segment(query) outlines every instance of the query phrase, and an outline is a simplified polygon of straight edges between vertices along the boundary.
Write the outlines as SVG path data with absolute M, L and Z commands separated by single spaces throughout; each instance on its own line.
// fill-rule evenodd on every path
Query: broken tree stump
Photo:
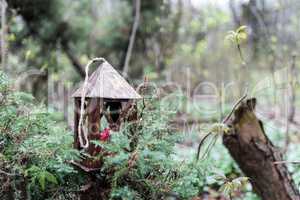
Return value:
M 267 137 L 264 131 L 263 124 L 255 115 L 254 111 L 256 103 L 256 99 L 252 98 L 242 102 L 241 103 L 234 112 L 233 116 L 227 122 L 227 124 L 230 128 L 230 132 L 223 135 L 223 142 L 226 147 L 245 175 L 249 178 L 255 192 L 264 200 L 300 200 L 299 192 L 297 189 L 285 164 L 273 164 L 277 161 L 282 161 L 282 155 L 279 149 L 277 149 Z

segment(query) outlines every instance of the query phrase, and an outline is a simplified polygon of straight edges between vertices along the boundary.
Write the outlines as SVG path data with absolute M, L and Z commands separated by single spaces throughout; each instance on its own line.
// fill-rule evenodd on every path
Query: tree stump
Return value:
M 245 175 L 249 178 L 255 192 L 264 200 L 300 200 L 299 192 L 297 189 L 285 164 L 273 164 L 277 161 L 282 161 L 282 155 L 279 149 L 275 147 L 265 134 L 262 122 L 255 115 L 254 111 L 256 103 L 256 99 L 252 98 L 242 102 L 234 112 L 227 124 L 230 128 L 230 132 L 223 135 L 223 142 L 226 147 Z

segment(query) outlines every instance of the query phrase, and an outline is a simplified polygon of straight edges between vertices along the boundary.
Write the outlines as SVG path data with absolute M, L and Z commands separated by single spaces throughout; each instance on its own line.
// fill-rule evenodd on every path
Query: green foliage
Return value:
M 30 184 L 36 184 L 36 180 L 38 180 L 39 183 L 42 190 L 43 191 L 44 191 L 46 186 L 46 182 L 48 182 L 57 185 L 58 183 L 58 182 L 55 176 L 49 172 L 38 167 L 34 165 L 25 171 L 25 176 L 29 176 L 30 178 Z
M 7 77 L 1 70 L 0 73 L 0 92 L 3 93 L 5 93 L 7 91 L 9 86 L 9 82 Z M 3 98 L 3 94 L 2 94 L 1 99 L 2 97 L 1 101 Z
M 217 188 L 223 188 L 232 192 L 242 189 L 242 181 L 244 185 L 244 177 L 239 177 L 240 173 L 236 166 L 232 166 L 233 162 L 229 157 L 224 160 L 216 158 L 222 162 L 220 163 L 210 157 L 206 161 L 196 162 L 193 157 L 182 159 L 180 155 L 177 156 L 176 143 L 183 140 L 176 131 L 175 133 L 168 124 L 168 119 L 172 118 L 177 113 L 165 106 L 174 106 L 171 101 L 169 104 L 160 103 L 151 99 L 146 101 L 146 108 L 142 120 L 132 124 L 126 124 L 120 132 L 112 135 L 111 139 L 108 143 L 104 142 L 94 142 L 112 155 L 104 158 L 105 162 L 100 174 L 109 174 L 108 181 L 113 189 L 109 195 L 111 199 L 155 199 L 166 198 L 170 196 L 176 196 L 181 199 L 190 199 L 199 195 L 205 191 L 207 187 L 211 187 L 214 183 Z M 215 169 L 221 167 L 227 175 L 234 178 L 220 181 L 216 177 Z M 211 131 L 219 132 L 228 131 L 228 127 L 223 124 L 218 123 L 209 127 Z M 133 149 L 131 145 L 133 139 L 131 130 L 134 130 L 135 138 L 137 142 Z M 224 157 L 224 149 L 217 151 L 219 157 Z M 213 177 L 214 181 L 208 181 L 207 177 Z M 224 166 L 220 166 L 223 162 Z M 228 190 L 228 184 L 230 185 Z
M 247 27 L 248 26 L 241 26 L 234 31 L 229 31 L 226 37 L 227 40 L 229 40 L 236 45 L 237 49 L 238 49 L 239 55 L 243 65 L 246 65 L 242 52 L 241 48 L 241 44 L 247 40 L 248 36 L 247 31 L 246 33 Z
M 129 188 L 126 186 L 124 187 L 116 188 L 112 190 L 111 195 L 111 199 L 116 199 L 129 200 L 133 200 L 138 199 L 137 196 L 139 194 L 137 194 Z
M 193 157 L 182 159 L 175 147 L 177 143 L 184 139 L 168 123 L 175 115 L 177 110 L 172 109 L 178 100 L 177 98 L 162 102 L 152 99 L 145 99 L 145 110 L 143 103 L 139 103 L 139 110 L 144 112 L 142 118 L 136 122 L 124 124 L 119 133 L 113 133 L 108 142 L 92 141 L 95 145 L 100 146 L 108 154 L 103 157 L 104 163 L 97 175 L 103 183 L 107 183 L 108 188 L 105 194 L 107 199 L 163 199 L 176 196 L 181 199 L 190 199 L 197 196 L 206 191 L 208 187 L 214 187 L 215 191 L 219 189 L 231 192 L 241 189 L 244 178 L 238 178 L 240 174 L 233 165 L 233 161 L 228 158 L 224 160 L 213 157 L 221 154 L 222 150 L 213 149 L 213 153 L 206 161 L 196 162 Z M 77 196 L 71 192 L 57 192 L 61 191 L 78 191 L 80 186 L 87 182 L 86 176 L 73 169 L 67 161 L 80 159 L 80 153 L 72 148 L 73 137 L 60 122 L 57 114 L 47 111 L 43 106 L 34 106 L 34 100 L 30 95 L 20 92 L 14 92 L 9 89 L 9 81 L 2 75 L 1 84 L 3 98 L 0 108 L 2 119 L 0 123 L 0 164 L 1 170 L 20 177 L 19 181 L 11 180 L 11 184 L 16 185 L 12 192 L 15 197 L 20 193 L 20 187 L 24 189 L 24 180 L 28 182 L 26 189 L 32 199 L 73 199 Z M 214 177 L 214 169 L 220 167 L 229 176 L 234 178 L 218 181 L 216 177 L 212 183 L 207 177 Z M 213 124 L 210 130 L 218 132 L 228 130 L 223 124 Z M 5 180 L 5 174 L 0 174 L 0 180 Z M 1 197 L 9 199 L 4 193 Z
M 227 134 L 228 133 L 230 129 L 229 128 L 226 124 L 222 123 L 215 123 L 211 125 L 209 133 L 210 132 L 217 134 L 221 134 L 222 135 L 223 133 Z
M 166 108 L 159 108 L 159 101 L 147 100 L 143 118 L 136 123 L 125 124 L 119 133 L 113 134 L 110 142 L 104 143 L 94 141 L 95 144 L 100 146 L 112 155 L 104 158 L 104 165 L 99 175 L 106 176 L 111 186 L 110 198 L 115 199 L 121 197 L 125 199 L 154 199 L 166 197 L 169 192 L 175 192 L 183 198 L 189 198 L 198 194 L 202 189 L 204 181 L 198 168 L 191 164 L 179 163 L 174 160 L 174 150 L 175 142 L 179 140 L 178 134 L 168 127 L 168 119 L 173 116 L 176 112 L 161 112 Z M 48 199 L 59 188 L 74 188 L 84 177 L 65 162 L 79 158 L 79 153 L 72 148 L 73 136 L 58 122 L 55 114 L 47 111 L 42 106 L 38 107 L 33 105 L 33 98 L 25 93 L 10 91 L 7 79 L 3 76 L 0 87 L 6 90 L 1 104 L 0 111 L 2 118 L 0 125 L 1 156 L 2 155 L 1 167 L 8 173 L 15 173 L 28 180 L 28 189 L 33 199 Z M 193 185 L 191 194 L 185 193 L 186 184 Z M 186 182 L 192 174 L 194 178 Z M 166 106 L 169 104 L 160 104 Z
M 239 177 L 232 180 L 227 180 L 227 178 L 223 176 L 219 178 L 221 178 L 224 182 L 220 190 L 221 191 L 223 192 L 225 196 L 230 197 L 234 195 L 234 192 L 239 191 L 245 187 L 245 186 L 248 182 L 248 177 Z
M 206 182 L 206 178 L 210 172 L 206 171 L 207 167 L 207 164 L 203 164 L 194 162 L 189 163 L 189 164 L 181 166 L 178 171 L 181 175 L 181 177 L 175 182 L 173 186 L 174 188 L 173 190 L 178 193 L 181 198 L 185 199 L 189 199 L 198 195 L 205 190 L 204 189 L 204 188 L 207 183 Z
M 130 194 L 132 199 L 156 199 L 164 197 L 169 192 L 171 192 L 175 184 L 182 175 L 176 171 L 179 167 L 179 163 L 173 159 L 175 142 L 179 139 L 178 134 L 170 130 L 167 123 L 169 118 L 175 113 L 171 112 L 169 113 L 163 112 L 157 108 L 158 102 L 149 100 L 147 103 L 142 120 L 132 124 L 126 124 L 124 128 L 118 133 L 112 135 L 110 142 L 101 144 L 102 147 L 113 155 L 105 157 L 105 163 L 101 173 L 114 172 L 110 175 L 112 191 L 111 198 L 117 197 L 117 195 L 125 193 L 128 195 Z M 136 145 L 131 145 L 133 144 L 136 140 Z
M 14 92 L 9 89 L 8 79 L 0 72 L 1 81 L 0 85 L 1 89 L 2 100 L 0 106 L 0 113 L 1 117 L 0 126 L 0 168 L 8 173 L 16 174 L 16 176 L 21 177 L 23 183 L 27 178 L 29 183 L 27 187 L 30 192 L 31 199 L 45 199 L 50 190 L 61 187 L 71 187 L 69 181 L 77 172 L 66 162 L 73 159 L 78 159 L 79 153 L 72 148 L 73 137 L 59 121 L 56 121 L 57 117 L 55 113 L 51 113 L 41 106 L 33 106 L 33 96 L 22 92 Z M 16 195 L 20 187 L 26 190 L 26 185 L 16 186 L 15 191 L 11 191 Z M 5 174 L 1 174 L 0 180 L 5 180 Z M 12 179 L 10 184 L 21 184 L 19 183 L 14 183 Z M 76 187 L 74 184 L 72 187 Z
M 226 37 L 226 39 L 230 40 L 231 41 L 236 44 L 240 45 L 243 42 L 247 40 L 248 35 L 246 31 L 247 30 L 247 26 L 241 26 L 234 31 L 229 31 Z
M 142 71 L 151 79 L 160 80 L 171 80 L 182 88 L 193 89 L 201 82 L 212 81 L 219 87 L 223 82 L 225 88 L 219 96 L 221 100 L 230 101 L 239 96 L 244 81 L 255 89 L 258 83 L 272 72 L 284 66 L 290 66 L 292 52 L 299 49 L 298 34 L 293 34 L 299 29 L 297 20 L 299 16 L 299 5 L 296 0 L 282 2 L 279 7 L 270 3 L 252 5 L 250 1 L 244 2 L 242 6 L 234 5 L 238 15 L 232 17 L 221 1 L 187 4 L 183 1 L 155 0 L 157 1 L 142 1 L 140 22 L 130 63 L 131 72 L 130 77 L 139 78 Z M 22 82 L 26 88 L 32 88 L 34 96 L 47 96 L 47 80 L 60 81 L 71 83 L 78 82 L 79 78 L 69 54 L 80 64 L 86 63 L 87 59 L 96 56 L 103 56 L 115 66 L 122 66 L 128 45 L 134 13 L 134 4 L 132 0 L 115 1 L 105 0 L 82 1 L 66 0 L 8 0 L 7 20 L 8 72 L 17 76 L 28 69 L 40 69 L 47 72 L 47 77 L 41 76 L 42 81 L 30 77 Z M 219 121 L 226 105 L 219 105 L 218 96 L 215 100 L 196 100 L 186 106 L 172 101 L 169 106 L 159 108 L 155 105 L 147 109 L 153 117 L 144 116 L 142 121 L 138 124 L 137 133 L 134 137 L 137 142 L 134 146 L 131 133 L 132 125 L 126 127 L 112 137 L 110 143 L 93 142 L 115 155 L 107 158 L 102 173 L 106 174 L 112 168 L 112 175 L 109 179 L 113 189 L 110 193 L 111 198 L 137 199 L 145 197 L 140 195 L 144 191 L 148 191 L 149 198 L 161 196 L 152 191 L 155 186 L 163 187 L 165 183 L 167 188 L 183 198 L 189 198 L 203 190 L 206 181 L 195 174 L 197 170 L 202 171 L 207 166 L 198 166 L 198 163 L 191 164 L 195 153 L 195 145 L 201 137 L 203 130 L 202 123 L 199 130 L 192 130 L 195 137 L 184 135 L 184 142 L 191 142 L 191 147 L 177 147 L 178 134 L 165 124 L 174 115 L 161 113 L 165 110 L 171 110 L 191 120 L 208 121 Z M 79 158 L 79 153 L 71 148 L 72 136 L 54 112 L 47 111 L 43 106 L 34 106 L 35 101 L 30 94 L 10 91 L 9 81 L 4 73 L 0 73 L 0 168 L 7 172 L 24 176 L 27 171 L 31 195 L 38 199 L 50 198 L 57 188 L 74 189 L 70 176 L 75 179 L 84 179 L 83 175 L 74 170 L 66 161 Z M 211 148 L 211 153 L 207 156 L 208 164 L 222 170 L 231 181 L 242 175 L 222 144 L 218 143 Z M 277 118 L 277 107 L 280 111 L 283 105 L 279 97 L 282 89 L 280 83 L 270 86 L 267 82 L 268 88 L 257 94 L 261 106 L 275 104 Z M 275 120 L 266 127 L 266 132 L 277 146 L 284 147 L 286 130 Z M 286 157 L 287 160 L 298 160 L 299 154 L 297 147 L 298 138 L 292 133 L 291 140 Z M 210 125 L 204 132 L 213 132 L 211 140 L 205 144 L 209 147 L 217 141 L 217 135 L 227 129 L 221 124 Z M 245 23 L 249 28 L 242 26 L 228 33 L 226 38 L 238 49 L 239 55 L 234 52 L 223 43 L 225 30 L 239 23 Z M 239 56 L 245 65 L 241 49 L 242 44 L 245 52 L 251 52 L 247 58 L 247 66 L 251 66 L 251 70 L 247 71 L 244 76 L 236 61 Z M 56 178 L 57 184 L 46 179 L 40 179 L 40 173 L 33 173 L 35 167 L 41 172 L 48 172 Z M 299 165 L 288 165 L 298 185 L 300 181 Z M 158 177 L 170 173 L 176 175 L 161 184 Z M 128 176 L 136 180 L 146 180 L 144 184 L 133 184 L 127 180 Z M 209 185 L 210 189 L 218 191 L 220 185 L 225 183 L 218 182 L 218 186 Z M 251 6 L 259 12 L 258 17 L 248 10 Z M 200 93 L 210 89 L 201 88 Z M 65 43 L 71 52 L 66 52 Z M 170 103 L 169 98 L 161 103 Z M 129 161 L 134 166 L 128 169 Z M 243 199 L 250 199 L 253 195 L 249 195 Z M 181 159 L 189 157 L 182 164 Z M 1 183 L 6 181 L 1 175 Z M 248 76 L 252 80 L 245 81 Z M 288 16 L 282 15 L 286 11 Z M 288 9 L 279 9 L 283 6 Z M 40 182 L 44 183 L 42 188 Z
M 146 100 L 146 107 L 143 118 L 135 124 L 126 124 L 120 132 L 112 135 L 111 139 L 108 143 L 104 142 L 93 142 L 112 154 L 104 158 L 105 162 L 100 174 L 109 174 L 108 181 L 111 185 L 112 191 L 109 198 L 116 199 L 123 197 L 125 199 L 159 199 L 174 195 L 182 199 L 190 199 L 204 192 L 209 183 L 206 178 L 214 174 L 209 161 L 195 162 L 193 157 L 182 160 L 181 156 L 177 154 L 175 144 L 183 139 L 178 133 L 174 132 L 168 124 L 168 120 L 172 118 L 177 113 L 165 106 L 174 106 L 171 101 L 167 104 L 151 100 Z M 132 139 L 132 132 L 133 128 L 135 131 L 137 143 L 132 150 L 131 145 Z M 218 127 L 218 132 L 220 128 L 225 129 L 227 128 L 219 124 L 212 127 Z M 232 173 L 233 168 L 229 168 L 228 174 Z M 228 163 L 231 165 L 233 161 L 228 158 Z

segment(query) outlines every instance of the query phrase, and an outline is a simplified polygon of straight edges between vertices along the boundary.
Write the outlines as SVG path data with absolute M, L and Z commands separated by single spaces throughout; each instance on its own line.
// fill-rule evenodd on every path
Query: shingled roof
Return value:
M 85 97 L 97 98 L 118 99 L 140 99 L 141 97 L 117 71 L 107 62 L 103 62 L 89 77 L 86 89 L 86 93 Z M 72 97 L 82 97 L 82 91 L 83 85 L 73 93 Z

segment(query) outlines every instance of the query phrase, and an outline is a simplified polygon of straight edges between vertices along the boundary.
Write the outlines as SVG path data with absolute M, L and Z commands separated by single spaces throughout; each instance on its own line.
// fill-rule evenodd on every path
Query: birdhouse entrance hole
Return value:
M 119 119 L 121 113 L 122 107 L 122 106 L 121 102 L 107 102 L 106 105 L 106 112 L 108 112 L 108 115 L 111 119 L 113 123 L 116 123 Z

